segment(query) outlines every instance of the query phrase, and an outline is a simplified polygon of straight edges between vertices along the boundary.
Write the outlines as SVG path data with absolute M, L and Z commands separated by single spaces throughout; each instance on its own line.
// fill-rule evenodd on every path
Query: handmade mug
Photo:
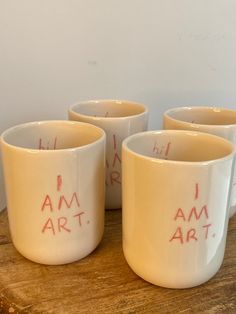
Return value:
M 27 258 L 35 262 L 52 265 L 69 263 L 81 259 L 94 250 L 101 240 L 104 228 L 105 174 L 105 132 L 101 129 L 90 124 L 68 121 L 45 121 L 22 124 L 11 128 L 2 133 L 1 140 L 9 222 L 13 243 L 18 251 Z
M 79 121 L 90 123 L 102 128 L 106 133 L 106 195 L 105 205 L 107 209 L 114 209 L 121 208 L 122 199 L 121 192 L 121 145 L 123 140 L 130 135 L 139 132 L 147 130 L 148 116 L 148 110 L 145 105 L 129 101 L 119 100 L 92 100 L 78 103 L 70 107 L 68 113 L 69 119 Z
M 123 249 L 126 260 L 135 273 L 147 281 L 160 286 L 171 288 L 186 288 L 199 285 L 210 279 L 220 268 L 224 255 L 228 221 L 228 212 L 229 192 L 231 181 L 231 172 L 235 151 L 233 144 L 225 139 L 206 133 L 187 131 L 166 130 L 161 131 L 149 131 L 133 135 L 123 141 L 122 156 L 122 179 L 123 205 L 122 209 L 123 225 Z
M 216 135 L 220 136 L 236 144 L 236 110 L 232 110 L 223 108 L 211 107 L 185 107 L 173 108 L 168 110 L 164 113 L 163 120 L 163 129 L 175 129 L 190 130 L 210 133 Z M 230 213 L 231 218 L 236 212 L 236 167 L 233 176 L 233 181 L 231 190 Z

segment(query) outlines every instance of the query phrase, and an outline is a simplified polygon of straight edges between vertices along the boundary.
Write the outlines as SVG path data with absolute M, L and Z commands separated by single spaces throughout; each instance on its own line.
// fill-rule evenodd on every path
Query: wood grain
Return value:
M 11 242 L 8 227 L 6 210 L 0 214 L 0 313 L 83 313 L 220 313 L 236 313 L 236 217 L 231 219 L 229 226 L 226 252 L 223 265 L 215 277 L 203 285 L 190 289 L 177 290 L 161 288 L 150 284 L 141 279 L 130 269 L 125 260 L 122 251 L 121 226 L 121 210 L 106 211 L 106 226 L 103 240 L 99 247 L 89 256 L 78 262 L 61 266 L 47 266 L 34 263 L 26 259 L 17 252 Z

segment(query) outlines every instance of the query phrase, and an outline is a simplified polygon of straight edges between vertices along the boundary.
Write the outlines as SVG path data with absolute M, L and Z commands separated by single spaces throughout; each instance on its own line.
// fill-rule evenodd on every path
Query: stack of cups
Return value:
M 35 262 L 52 265 L 69 263 L 81 259 L 93 251 L 101 241 L 104 229 L 104 209 L 117 209 L 122 207 L 123 249 L 126 260 L 130 266 L 139 276 L 156 285 L 173 288 L 187 288 L 201 284 L 210 279 L 220 268 L 224 255 L 229 217 L 236 213 L 236 175 L 234 171 L 235 145 L 236 141 L 236 111 L 203 107 L 173 108 L 164 113 L 164 131 L 147 131 L 148 111 L 145 105 L 129 101 L 109 100 L 92 100 L 72 105 L 68 111 L 69 121 L 49 121 L 28 123 L 14 127 L 4 132 L 1 137 L 1 142 L 10 229 L 14 245 L 21 254 Z

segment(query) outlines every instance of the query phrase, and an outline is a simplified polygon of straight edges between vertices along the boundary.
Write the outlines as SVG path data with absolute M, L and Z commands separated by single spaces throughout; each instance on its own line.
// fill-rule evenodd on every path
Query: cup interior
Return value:
M 13 146 L 27 149 L 46 150 L 55 150 L 68 149 L 72 148 L 79 147 L 90 144 L 100 139 L 104 136 L 104 132 L 99 128 L 90 124 L 70 121 L 45 121 L 39 122 L 28 123 L 16 126 L 5 131 L 2 135 L 2 141 L 9 145 Z
M 124 141 L 123 146 L 133 153 L 150 158 L 155 159 L 190 162 L 202 162 L 224 158 L 234 152 L 234 145 L 224 139 L 211 134 L 189 131 L 171 131 L 167 130 L 165 131 L 155 131 L 140 133 L 131 136 Z
M 97 117 L 102 118 L 115 118 L 132 116 L 141 114 L 148 110 L 146 108 L 144 105 L 137 103 L 128 101 L 108 100 L 101 100 L 97 101 L 93 101 L 81 102 L 71 107 L 69 111 L 82 115 Z
M 236 110 L 223 109 L 219 108 L 207 107 L 184 107 L 180 108 L 176 108 L 168 110 L 165 114 L 167 116 L 172 119 L 190 123 L 206 125 L 229 125 L 236 124 Z

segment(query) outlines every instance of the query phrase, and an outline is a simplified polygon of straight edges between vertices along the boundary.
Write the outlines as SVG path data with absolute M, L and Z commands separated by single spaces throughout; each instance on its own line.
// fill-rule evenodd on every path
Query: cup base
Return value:
M 14 247 L 16 248 L 16 249 L 22 256 L 31 261 L 39 264 L 50 265 L 63 265 L 68 264 L 79 261 L 80 260 L 86 257 L 92 253 L 99 245 L 102 239 L 103 235 L 104 234 L 102 234 L 97 241 L 79 250 L 78 249 L 71 250 L 71 252 L 68 251 L 68 248 L 65 248 L 61 247 L 59 251 L 57 247 L 56 251 L 52 249 L 47 249 L 49 250 L 49 254 L 40 254 L 39 250 L 35 249 L 34 249 L 30 252 L 29 252 L 23 248 L 20 248 L 19 245 L 15 244 L 13 240 Z
M 211 267 L 207 272 L 195 274 L 189 274 L 189 276 L 186 276 L 186 273 L 182 274 L 178 271 L 175 277 L 168 274 L 165 277 L 163 274 L 163 270 L 160 270 L 159 274 L 155 272 L 155 274 L 150 271 L 144 273 L 144 267 L 141 267 L 141 265 L 137 265 L 137 263 L 133 263 L 130 259 L 128 254 L 124 251 L 124 255 L 127 262 L 129 266 L 133 271 L 133 272 L 144 280 L 154 285 L 159 286 L 164 288 L 175 289 L 183 289 L 192 288 L 203 284 L 210 280 L 217 273 L 221 266 L 223 259 L 214 267 Z M 157 267 L 158 270 L 158 264 Z

